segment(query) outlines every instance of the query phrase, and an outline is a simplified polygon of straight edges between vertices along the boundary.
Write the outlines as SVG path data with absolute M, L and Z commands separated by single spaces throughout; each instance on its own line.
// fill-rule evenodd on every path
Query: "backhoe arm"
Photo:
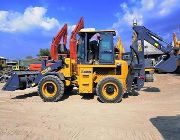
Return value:
M 54 60 L 58 60 L 58 46 L 61 40 L 63 39 L 63 45 L 66 46 L 67 40 L 67 24 L 65 24 L 57 34 L 54 38 L 51 45 L 51 51 L 50 49 L 51 58 Z
M 133 29 L 140 38 L 141 40 L 145 40 L 146 41 L 158 49 L 165 53 L 169 53 L 171 52 L 173 47 L 171 46 L 163 40 L 163 38 L 156 34 L 151 31 L 143 26 L 134 26 Z M 163 42 L 167 44 L 167 46 L 163 46 L 161 42 Z
M 77 41 L 76 36 L 79 31 L 83 28 L 84 28 L 84 20 L 82 16 L 80 19 L 80 20 L 73 31 L 72 32 L 70 40 L 70 58 L 76 62 L 77 60 L 77 52 L 76 54 L 77 46 Z
M 169 45 L 159 36 L 147 29 L 143 26 L 133 26 L 133 30 L 134 30 L 133 34 L 132 43 L 130 47 L 132 57 L 129 70 L 127 82 L 128 91 L 130 91 L 132 88 L 133 82 L 137 90 L 140 90 L 143 86 L 144 85 L 145 69 L 144 49 L 144 41 L 146 41 L 160 50 L 166 54 L 166 56 L 161 59 L 155 66 L 154 68 L 165 72 L 173 72 L 176 70 L 177 66 L 177 62 L 179 58 L 178 52 L 171 46 Z M 166 47 L 161 44 L 161 42 L 163 42 L 167 44 L 167 46 Z
M 176 70 L 177 66 L 177 62 L 179 58 L 178 52 L 177 48 L 175 48 L 167 43 L 159 36 L 147 29 L 143 26 L 133 26 L 133 29 L 137 37 L 136 41 L 133 43 L 137 45 L 133 45 L 135 50 L 137 50 L 136 48 L 138 48 L 137 54 L 140 62 L 142 59 L 144 62 L 144 41 L 146 41 L 166 54 L 166 56 L 161 59 L 155 66 L 154 68 L 165 72 L 172 72 Z M 167 44 L 167 46 L 164 46 L 160 43 L 163 42 Z M 141 46 L 141 51 L 139 51 L 139 47 Z M 142 43 L 141 44 L 140 46 L 138 42 Z

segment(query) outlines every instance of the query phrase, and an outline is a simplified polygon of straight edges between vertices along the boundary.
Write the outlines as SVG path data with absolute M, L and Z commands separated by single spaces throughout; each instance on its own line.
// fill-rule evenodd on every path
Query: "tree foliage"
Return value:
M 50 56 L 50 52 L 49 49 L 40 49 L 38 55 L 39 56 Z

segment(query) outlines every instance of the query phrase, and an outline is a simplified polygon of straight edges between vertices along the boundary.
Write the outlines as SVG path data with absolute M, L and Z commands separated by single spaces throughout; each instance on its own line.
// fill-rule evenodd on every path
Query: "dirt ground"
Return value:
M 66 95 L 62 101 L 54 103 L 44 103 L 37 94 L 36 88 L 22 91 L 9 92 L 5 91 L 0 91 L 0 139 L 5 140 L 11 139 L 15 140 L 28 139 L 58 139 L 62 140 L 67 139 L 79 139 L 83 140 L 88 139 L 101 139 L 105 140 L 107 139 L 116 140 L 125 139 L 142 140 L 146 139 L 155 140 L 161 139 L 172 140 L 180 140 L 180 75 L 166 74 L 159 75 L 155 75 L 155 83 L 146 83 L 144 88 L 140 91 L 138 96 L 130 96 L 122 100 L 122 102 L 115 104 L 105 104 L 98 101 L 96 96 L 92 97 L 84 97 L 77 95 Z M 1 83 L 0 88 L 4 85 Z

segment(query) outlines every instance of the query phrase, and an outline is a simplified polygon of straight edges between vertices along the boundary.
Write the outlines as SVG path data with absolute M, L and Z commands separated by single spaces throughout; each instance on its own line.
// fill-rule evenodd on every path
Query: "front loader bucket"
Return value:
M 32 84 L 34 80 L 37 76 L 39 73 L 39 71 L 14 71 L 12 75 L 8 80 L 6 84 L 4 85 L 3 90 L 9 91 L 13 91 L 18 90 L 18 89 L 23 90 L 27 88 L 32 87 Z
M 179 58 L 180 57 L 176 56 L 173 55 L 171 56 L 167 59 L 163 59 L 158 63 L 155 65 L 155 69 L 157 69 L 164 72 L 174 72 L 177 68 L 177 62 Z
M 10 77 L 6 83 L 3 88 L 3 90 L 10 91 L 14 91 L 19 88 L 19 78 L 17 74 L 15 73 L 13 73 L 11 77 Z

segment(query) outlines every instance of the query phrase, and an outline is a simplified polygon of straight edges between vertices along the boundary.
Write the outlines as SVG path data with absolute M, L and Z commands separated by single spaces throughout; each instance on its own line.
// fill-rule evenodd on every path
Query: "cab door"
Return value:
M 99 63 L 102 64 L 114 64 L 114 53 L 113 38 L 113 34 L 108 32 L 109 33 L 100 33 L 101 37 L 101 40 L 99 44 Z

